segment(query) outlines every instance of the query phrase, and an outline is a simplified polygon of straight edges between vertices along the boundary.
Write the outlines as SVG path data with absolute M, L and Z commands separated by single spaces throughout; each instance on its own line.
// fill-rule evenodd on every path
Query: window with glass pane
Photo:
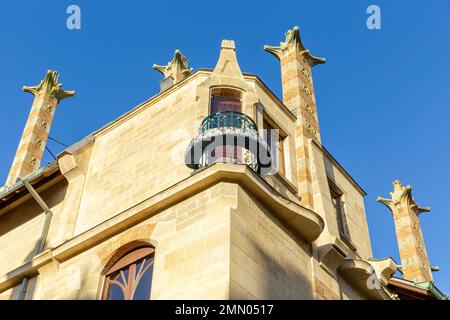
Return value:
M 211 114 L 221 111 L 236 111 L 241 112 L 241 102 L 239 98 L 227 97 L 217 96 L 213 96 L 211 102 Z
M 233 111 L 242 112 L 241 100 L 242 98 L 240 91 L 229 88 L 215 88 L 211 90 L 211 99 L 210 114 L 222 111 Z
M 339 234 L 341 239 L 345 241 L 351 239 L 348 231 L 347 226 L 346 218 L 344 214 L 342 197 L 344 193 L 338 189 L 336 185 L 332 181 L 328 180 L 330 190 L 331 200 L 334 207 L 336 216 Z
M 233 89 L 227 88 L 214 88 L 211 92 L 211 99 L 210 114 L 213 114 L 217 112 L 230 111 L 242 112 L 241 96 L 241 92 Z M 224 145 L 219 147 L 214 148 L 210 153 L 210 159 L 216 159 L 227 158 L 237 160 L 238 162 L 242 162 L 242 148 L 235 145 L 233 146 L 228 146 Z M 232 127 L 237 126 L 231 119 L 224 124 L 228 127 Z
M 142 247 L 133 250 L 125 255 L 116 262 L 113 265 L 106 274 L 105 284 L 104 288 L 103 299 L 110 300 L 149 300 L 151 291 L 152 279 L 154 260 L 154 249 L 151 247 Z
M 277 167 L 278 171 L 281 175 L 285 176 L 285 170 L 284 147 L 284 143 L 285 137 L 283 137 L 279 129 L 274 126 L 265 119 L 264 118 L 263 123 L 264 135 L 266 142 L 270 148 L 272 157 L 273 165 Z M 278 138 L 275 137 L 275 132 L 271 130 L 275 130 L 278 129 Z

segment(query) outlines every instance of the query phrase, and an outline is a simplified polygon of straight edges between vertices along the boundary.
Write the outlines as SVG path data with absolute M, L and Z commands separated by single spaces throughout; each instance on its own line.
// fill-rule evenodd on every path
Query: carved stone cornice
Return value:
M 68 91 L 66 90 L 62 90 L 61 88 L 63 84 L 58 82 L 59 75 L 57 71 L 48 70 L 44 79 L 36 86 L 23 86 L 23 91 L 28 92 L 36 96 L 43 94 L 47 94 L 55 98 L 58 102 L 68 97 L 75 96 L 76 92 L 72 90 Z
M 182 80 L 192 73 L 192 69 L 188 65 L 188 59 L 178 50 L 176 50 L 173 57 L 172 61 L 168 62 L 168 64 L 164 66 L 154 64 L 152 68 L 160 72 L 164 75 L 164 79 L 171 77 L 174 81 L 176 83 Z
M 281 60 L 282 57 L 288 55 L 293 52 L 297 52 L 304 57 L 307 62 L 311 67 L 316 65 L 325 63 L 327 59 L 313 56 L 303 45 L 301 40 L 298 26 L 295 26 L 294 28 L 287 31 L 285 35 L 285 42 L 280 42 L 280 46 L 271 46 L 265 45 L 264 50 L 274 55 L 277 59 Z
M 394 191 L 390 193 L 391 199 L 384 198 L 380 197 L 377 198 L 377 201 L 385 205 L 393 212 L 397 208 L 405 206 L 414 210 L 418 214 L 422 212 L 429 212 L 431 208 L 427 207 L 422 207 L 417 205 L 411 193 L 412 189 L 411 185 L 403 186 L 398 179 L 393 182 Z

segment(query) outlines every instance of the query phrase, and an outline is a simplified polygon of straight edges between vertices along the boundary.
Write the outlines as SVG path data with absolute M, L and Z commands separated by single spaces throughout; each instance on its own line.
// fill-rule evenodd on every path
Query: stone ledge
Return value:
M 65 261 L 142 222 L 162 211 L 209 188 L 218 183 L 223 182 L 236 183 L 248 191 L 264 205 L 268 207 L 281 222 L 297 236 L 308 243 L 317 239 L 324 227 L 324 223 L 321 217 L 314 212 L 281 196 L 265 181 L 247 166 L 243 165 L 217 163 L 198 171 L 189 177 L 137 204 L 121 212 L 107 220 L 60 245 L 45 252 L 46 260 L 38 256 L 32 261 L 24 264 L 18 268 L 0 277 L 0 292 L 5 290 L 17 284 L 25 276 L 32 276 L 38 274 L 38 269 L 44 264 L 56 260 L 60 263 Z M 38 258 L 39 264 L 34 263 Z

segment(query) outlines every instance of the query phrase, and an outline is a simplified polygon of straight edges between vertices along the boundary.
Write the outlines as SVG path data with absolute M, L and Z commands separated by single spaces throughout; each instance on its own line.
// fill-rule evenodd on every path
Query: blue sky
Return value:
M 188 58 L 192 68 L 214 67 L 218 56 L 221 38 L 236 40 L 238 58 L 242 71 L 256 73 L 277 95 L 281 95 L 280 72 L 277 60 L 262 50 L 264 44 L 277 45 L 291 26 L 299 25 L 303 43 L 315 55 L 327 58 L 327 64 L 315 67 L 313 75 L 323 144 L 367 191 L 366 208 L 375 258 L 391 256 L 399 261 L 393 221 L 389 211 L 375 200 L 378 195 L 388 197 L 394 178 L 413 185 L 413 194 L 419 205 L 431 205 L 431 213 L 421 215 L 421 221 L 427 249 L 432 264 L 442 267 L 434 276 L 439 288 L 450 294 L 450 273 L 449 240 L 450 218 L 449 206 L 450 156 L 449 126 L 450 110 L 450 0 L 413 1 L 409 0 L 283 1 L 127 1 L 11 1 L 0 4 L 0 126 L 0 180 L 5 181 L 11 163 L 32 102 L 32 96 L 21 91 L 22 85 L 37 85 L 49 68 L 58 70 L 65 89 L 78 91 L 77 96 L 63 101 L 57 109 L 50 136 L 68 144 L 72 144 L 158 92 L 161 75 L 150 67 L 153 63 L 164 64 L 171 59 L 175 49 L 180 49 Z M 366 8 L 371 4 L 379 4 L 382 16 L 382 30 L 367 30 L 366 25 Z M 81 30 L 67 30 L 66 25 L 66 9 L 72 3 L 81 7 Z M 49 141 L 49 146 L 54 153 L 62 151 L 63 147 Z M 47 153 L 43 162 L 52 160 Z

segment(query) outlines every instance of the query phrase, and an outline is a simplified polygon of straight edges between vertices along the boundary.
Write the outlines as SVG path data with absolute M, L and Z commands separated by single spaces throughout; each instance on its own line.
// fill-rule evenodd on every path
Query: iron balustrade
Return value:
M 258 131 L 257 127 L 254 121 L 249 117 L 245 114 L 237 111 L 227 110 L 214 113 L 206 117 L 201 123 L 200 130 L 202 134 L 211 129 L 227 127 L 230 128 L 239 128 L 245 131 Z

